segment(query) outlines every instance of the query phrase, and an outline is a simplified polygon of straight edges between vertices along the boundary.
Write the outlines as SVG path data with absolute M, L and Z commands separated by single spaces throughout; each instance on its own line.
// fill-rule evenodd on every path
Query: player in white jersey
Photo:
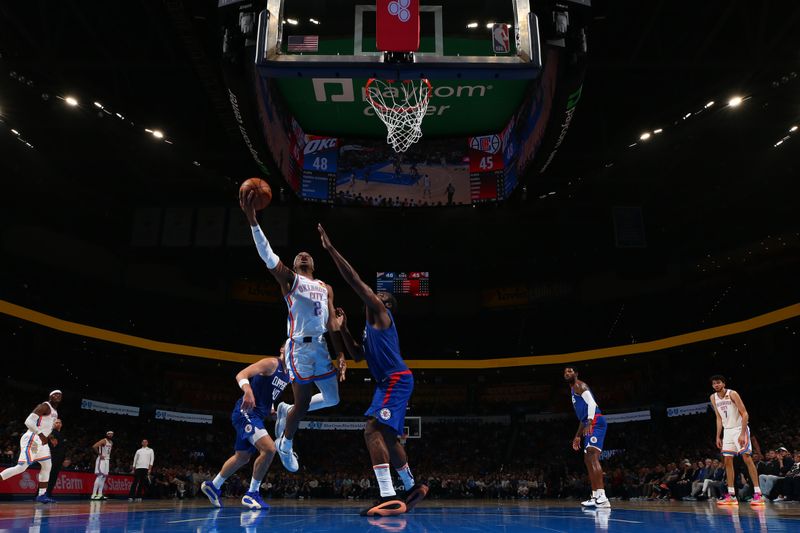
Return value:
M 58 416 L 56 409 L 63 397 L 61 390 L 54 390 L 48 395 L 48 400 L 38 405 L 27 418 L 25 422 L 27 430 L 20 439 L 20 453 L 17 466 L 5 469 L 0 474 L 1 480 L 6 480 L 25 471 L 33 462 L 38 462 L 40 466 L 38 495 L 35 501 L 42 503 L 52 503 L 56 501 L 47 496 L 46 492 L 52 464 L 49 443 L 54 423 Z
M 757 469 L 752 459 L 752 446 L 748 424 L 749 417 L 741 398 L 737 392 L 726 388 L 726 380 L 724 376 L 717 374 L 710 378 L 714 393 L 710 398 L 716 417 L 716 446 L 722 450 L 726 470 L 728 490 L 725 496 L 717 502 L 721 505 L 738 505 L 734 487 L 735 476 L 733 460 L 735 455 L 741 456 L 747 467 L 754 489 L 754 496 L 750 503 L 754 506 L 764 506 L 764 501 L 759 484 Z
M 289 472 L 296 472 L 299 468 L 299 461 L 292 447 L 293 439 L 301 421 L 308 412 L 335 405 L 339 402 L 338 381 L 344 381 L 346 368 L 343 343 L 338 323 L 335 319 L 334 297 L 332 287 L 314 278 L 314 260 L 308 252 L 301 252 L 295 257 L 292 270 L 286 267 L 272 250 L 258 223 L 253 203 L 255 199 L 254 191 L 240 192 L 240 206 L 248 219 L 256 246 L 260 256 L 278 283 L 289 309 L 285 355 L 294 398 L 294 406 L 282 402 L 278 405 L 275 431 L 276 437 L 275 444 L 282 463 Z M 332 365 L 324 335 L 327 331 L 338 358 L 338 372 Z M 314 395 L 314 385 L 320 392 Z
M 93 493 L 90 500 L 106 500 L 107 498 L 103 495 L 103 491 L 106 478 L 109 474 L 110 456 L 112 450 L 114 431 L 107 431 L 106 436 L 95 443 L 92 447 L 93 451 L 97 454 L 94 473 L 96 474 L 96 479 L 94 484 Z

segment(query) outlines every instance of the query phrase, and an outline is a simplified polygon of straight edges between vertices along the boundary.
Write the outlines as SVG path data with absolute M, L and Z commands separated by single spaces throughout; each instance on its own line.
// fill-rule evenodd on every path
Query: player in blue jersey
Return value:
M 249 489 L 241 500 L 243 505 L 252 509 L 265 509 L 269 507 L 260 496 L 260 485 L 276 452 L 275 443 L 266 430 L 264 420 L 272 414 L 274 404 L 290 381 L 284 357 L 284 349 L 281 345 L 279 358 L 272 357 L 264 358 L 240 371 L 235 378 L 243 392 L 243 396 L 237 400 L 232 412 L 231 421 L 236 433 L 234 453 L 224 464 L 212 482 L 206 481 L 202 483 L 201 489 L 215 507 L 222 507 L 221 488 L 226 479 L 249 462 L 254 453 L 258 453 L 253 465 L 253 471 Z
M 318 228 L 323 248 L 328 251 L 342 276 L 366 305 L 366 321 L 362 343 L 355 341 L 347 328 L 346 316 L 340 308 L 336 308 L 336 315 L 347 352 L 357 361 L 365 359 L 377 385 L 371 405 L 365 414 L 368 418 L 365 428 L 365 439 L 380 492 L 380 500 L 362 512 L 362 516 L 383 516 L 399 514 L 410 510 L 426 496 L 429 487 L 423 483 L 416 483 L 409 467 L 406 452 L 399 440 L 404 433 L 405 414 L 414 386 L 413 376 L 401 356 L 397 331 L 392 314 L 397 308 L 396 299 L 390 293 L 380 292 L 376 293 L 364 283 L 352 267 L 333 246 L 324 229 L 319 224 Z M 390 463 L 401 479 L 406 493 L 405 499 L 398 498 L 392 483 Z
M 602 467 L 599 460 L 603 447 L 607 424 L 593 396 L 586 383 L 578 379 L 578 373 L 574 367 L 567 366 L 564 370 L 564 378 L 570 385 L 572 403 L 579 421 L 578 429 L 572 443 L 572 448 L 577 451 L 583 448 L 585 461 L 592 489 L 592 497 L 588 500 L 581 503 L 584 508 L 611 508 L 610 503 L 604 491 L 603 474 Z
M 240 192 L 240 206 L 248 220 L 258 253 L 279 285 L 288 307 L 286 358 L 294 399 L 294 405 L 283 403 L 278 404 L 275 431 L 277 452 L 285 468 L 292 473 L 299 470 L 299 459 L 293 448 L 293 440 L 301 421 L 309 411 L 314 411 L 339 404 L 338 381 L 344 381 L 346 369 L 343 344 L 335 318 L 334 296 L 332 287 L 314 277 L 314 260 L 308 252 L 299 252 L 292 263 L 293 270 L 287 267 L 273 251 L 257 220 L 254 205 L 255 197 L 253 189 Z M 329 336 L 338 357 L 338 371 L 333 367 L 325 338 L 326 332 Z M 320 391 L 314 394 L 315 387 Z

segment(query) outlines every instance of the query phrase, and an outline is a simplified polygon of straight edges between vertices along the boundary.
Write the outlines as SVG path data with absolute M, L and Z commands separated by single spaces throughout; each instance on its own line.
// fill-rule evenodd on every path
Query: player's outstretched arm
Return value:
M 243 411 L 248 411 L 255 406 L 255 400 L 249 380 L 251 378 L 259 374 L 272 375 L 278 367 L 278 358 L 270 357 L 272 358 L 264 358 L 250 365 L 239 372 L 235 378 L 239 386 L 244 391 L 244 396 L 241 407 Z
M 328 251 L 343 278 L 353 289 L 367 306 L 374 312 L 385 317 L 386 322 L 385 326 L 388 326 L 389 320 L 387 311 L 383 303 L 369 286 L 362 280 L 358 274 L 344 257 L 336 250 L 326 232 L 322 226 L 318 223 L 318 230 L 320 234 L 323 248 Z
M 255 191 L 251 190 L 244 192 L 240 191 L 239 199 L 240 205 L 248 220 L 256 247 L 260 256 L 265 263 L 270 272 L 278 282 L 284 295 L 291 291 L 291 288 L 295 278 L 295 273 L 284 265 L 278 256 L 273 251 L 257 220 L 254 204 L 255 198 Z
M 338 380 L 341 382 L 346 380 L 346 368 L 347 368 L 345 356 L 346 350 L 340 327 L 340 323 L 336 316 L 336 310 L 334 304 L 334 295 L 332 287 L 326 284 L 328 295 L 327 301 L 328 305 L 328 318 L 326 326 L 336 354 L 338 369 Z

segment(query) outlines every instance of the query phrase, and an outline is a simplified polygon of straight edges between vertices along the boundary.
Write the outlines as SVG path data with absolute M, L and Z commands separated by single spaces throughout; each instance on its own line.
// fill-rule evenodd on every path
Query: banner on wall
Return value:
M 607 423 L 621 423 L 639 421 L 646 421 L 651 419 L 651 413 L 648 409 L 643 411 L 631 412 L 626 413 L 608 414 L 603 415 Z
M 710 402 L 706 402 L 702 403 L 671 407 L 667 407 L 667 417 L 673 417 L 690 415 L 703 414 L 707 413 L 711 406 Z
M 234 281 L 231 287 L 231 297 L 236 300 L 255 302 L 276 303 L 282 299 L 280 288 L 275 282 L 263 280 L 254 280 L 240 279 Z
M 168 410 L 161 410 L 157 409 L 155 412 L 155 419 L 159 420 L 163 420 L 183 422 L 191 423 L 212 424 L 213 420 L 213 416 L 211 415 L 192 413 L 170 411 Z
M 81 409 L 89 410 L 113 414 L 131 416 L 139 416 L 140 407 L 109 403 L 87 399 L 81 399 Z
M 87 495 L 92 493 L 95 477 L 94 473 L 66 471 L 61 470 L 54 491 L 56 498 L 60 495 Z M 34 497 L 37 491 L 39 470 L 32 467 L 20 474 L 4 481 L 0 480 L 0 494 L 25 494 Z M 125 495 L 129 493 L 133 478 L 133 475 L 111 475 L 106 478 L 104 490 L 105 495 Z

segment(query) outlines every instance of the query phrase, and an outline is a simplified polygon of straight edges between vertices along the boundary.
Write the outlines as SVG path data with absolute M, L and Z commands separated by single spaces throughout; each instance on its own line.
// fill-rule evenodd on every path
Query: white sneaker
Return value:
M 611 506 L 610 502 L 608 498 L 604 496 L 603 496 L 599 498 L 595 498 L 595 502 L 596 508 L 610 508 Z
M 282 437 L 285 429 L 287 417 L 290 409 L 292 406 L 284 402 L 280 402 L 277 408 L 276 412 L 275 437 L 277 439 Z
M 299 462 L 297 454 L 291 448 L 287 451 L 282 450 L 282 445 L 285 437 L 279 437 L 275 442 L 277 451 L 282 463 L 287 471 L 294 473 L 299 470 Z
M 596 500 L 593 496 L 591 498 L 585 501 L 581 502 L 581 506 L 587 508 L 595 508 L 597 504 L 596 505 Z

